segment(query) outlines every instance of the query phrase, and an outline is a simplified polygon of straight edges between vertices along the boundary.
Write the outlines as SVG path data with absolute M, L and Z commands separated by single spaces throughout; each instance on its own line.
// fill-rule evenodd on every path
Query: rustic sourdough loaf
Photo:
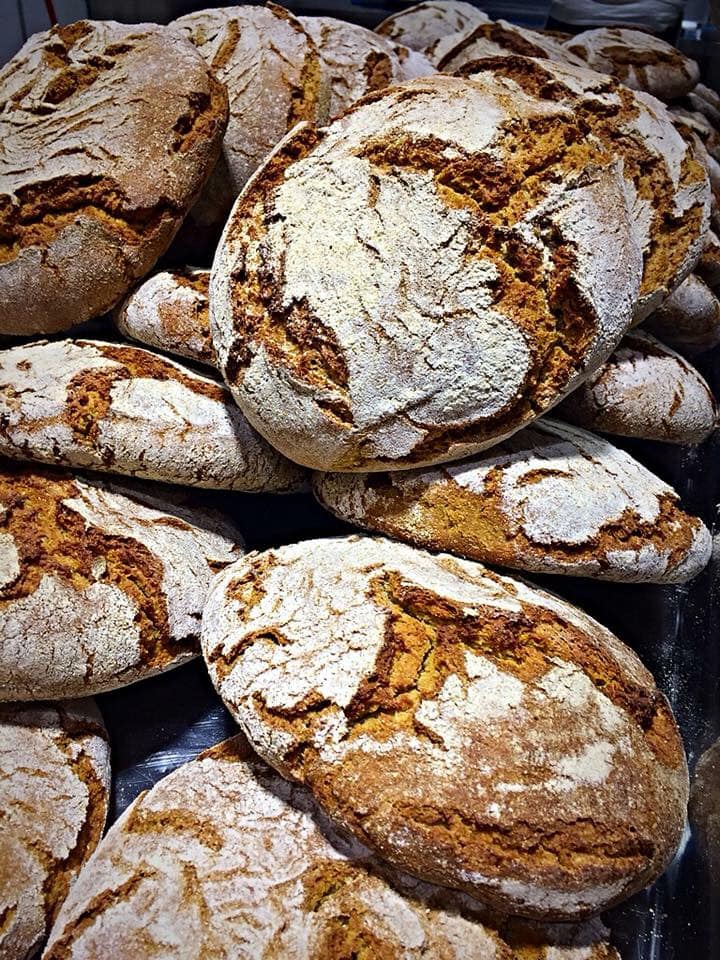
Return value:
M 0 808 L 2 815 L 0 846 L 0 960 L 22 960 L 36 955 L 79 869 L 100 840 L 105 822 L 110 788 L 110 768 L 107 736 L 99 713 L 90 699 L 70 703 L 0 704 Z
M 469 898 L 391 871 L 360 844 L 339 834 L 304 787 L 286 782 L 251 753 L 243 737 L 236 736 L 182 767 L 137 799 L 113 827 L 74 888 L 52 932 L 45 960 L 78 960 L 100 956 L 194 960 L 202 948 L 206 955 L 247 960 L 335 960 L 346 957 L 389 960 L 574 960 L 618 957 L 602 940 L 603 927 L 571 925 L 567 932 L 535 925 L 500 924 L 502 934 L 484 921 L 484 911 Z
M 53 332 L 69 328 L 107 310 L 151 268 L 170 241 L 218 157 L 227 117 L 227 95 L 191 44 L 156 25 L 82 21 L 33 36 L 0 73 L 0 139 L 4 147 L 0 159 L 0 334 L 15 335 Z
M 698 83 L 687 96 L 686 101 L 691 109 L 704 115 L 707 120 L 717 128 L 720 128 L 720 94 L 703 83 Z
M 433 468 L 377 474 L 315 474 L 314 487 L 318 500 L 342 520 L 430 549 L 443 550 L 475 560 L 538 572 L 586 576 L 618 581 L 683 582 L 698 574 L 710 558 L 711 536 L 701 521 L 682 512 L 674 491 L 622 451 L 586 431 L 544 418 L 490 450 L 487 455 Z
M 465 76 L 492 75 L 498 82 L 504 82 L 510 96 L 518 89 L 541 100 L 568 105 L 588 135 L 595 135 L 609 151 L 621 157 L 628 191 L 631 219 L 644 260 L 642 285 L 635 311 L 635 321 L 640 321 L 660 304 L 692 270 L 700 255 L 709 224 L 710 188 L 705 168 L 695 155 L 693 147 L 675 127 L 672 116 L 661 102 L 648 94 L 630 90 L 612 78 L 590 70 L 526 57 L 511 56 L 470 61 L 458 72 Z
M 611 27 L 602 27 L 585 31 L 564 42 L 568 50 L 585 61 L 595 70 L 615 76 L 627 86 L 637 90 L 643 90 L 663 100 L 671 100 L 682 97 L 695 87 L 699 79 L 699 67 L 695 61 L 683 55 L 679 50 L 660 38 L 639 30 Z
M 113 319 L 119 331 L 124 335 L 150 346 L 211 366 L 217 363 L 209 326 L 209 305 L 208 292 L 210 271 L 188 267 L 181 267 L 156 273 L 134 290 L 114 311 Z
M 465 64 L 488 56 L 493 57 L 508 54 L 544 58 L 569 65 L 584 66 L 584 61 L 570 52 L 560 41 L 549 35 L 528 29 L 504 20 L 499 20 L 469 26 L 457 34 L 443 37 L 425 51 L 428 57 L 442 72 L 453 73 Z
M 720 290 L 720 239 L 713 230 L 708 230 L 705 237 L 705 243 L 702 254 L 696 268 L 695 272 L 711 289 L 717 295 Z
M 223 386 L 174 362 L 133 346 L 82 340 L 69 340 L 54 342 L 37 342 L 0 351 L 0 455 L 194 486 L 256 492 L 297 490 L 303 483 L 302 473 L 254 432 Z
M 684 355 L 693 356 L 711 349 L 720 343 L 720 301 L 703 280 L 691 273 L 683 282 L 646 321 L 645 327 L 663 341 Z
M 460 889 L 507 912 L 547 919 L 568 919 L 597 913 L 651 882 L 664 869 L 683 831 L 688 779 L 682 745 L 667 703 L 636 656 L 603 627 L 562 600 L 448 555 L 432 555 L 392 541 L 352 537 L 305 542 L 249 555 L 216 577 L 203 614 L 202 647 L 215 686 L 255 749 L 283 775 L 309 786 L 328 815 L 391 863 L 423 879 Z
M 689 819 L 693 835 L 700 857 L 709 870 L 711 888 L 715 889 L 720 881 L 720 740 L 716 740 L 701 756 L 696 763 L 690 791 Z
M 316 44 L 320 59 L 321 91 L 320 99 L 322 106 L 319 119 L 323 123 L 335 117 L 365 94 L 414 77 L 435 74 L 434 66 L 420 53 L 403 47 L 398 49 L 387 39 L 358 25 L 328 17 L 300 17 L 301 22 Z
M 706 439 L 715 429 L 717 414 L 714 398 L 706 382 L 699 372 L 674 351 L 646 332 L 635 330 L 624 338 L 619 347 L 596 373 L 565 399 L 557 410 L 561 416 L 580 426 L 616 435 L 681 444 L 697 444 Z
M 388 17 L 375 28 L 377 33 L 417 51 L 424 51 L 440 38 L 463 30 L 471 25 L 490 21 L 487 15 L 473 4 L 454 0 L 426 0 L 428 1 L 408 7 Z
M 177 491 L 104 483 L 0 460 L 0 700 L 34 700 L 56 697 L 74 697 L 111 690 L 176 666 L 199 653 L 199 631 L 202 608 L 214 573 L 243 555 L 242 539 L 234 523 L 216 511 L 190 505 Z
M 250 182 L 233 209 L 214 262 L 211 279 L 211 325 L 222 372 L 237 401 L 255 427 L 292 460 L 320 469 L 353 470 L 400 468 L 455 459 L 486 448 L 537 417 L 602 364 L 630 324 L 643 264 L 630 224 L 619 162 L 582 129 L 569 106 L 544 102 L 518 91 L 510 98 L 504 85 L 485 74 L 469 80 L 436 75 L 368 96 L 322 132 L 302 126 L 289 136 Z

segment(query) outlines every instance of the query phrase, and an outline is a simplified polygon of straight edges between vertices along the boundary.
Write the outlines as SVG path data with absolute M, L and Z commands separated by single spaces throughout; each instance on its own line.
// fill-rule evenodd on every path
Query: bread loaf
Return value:
M 399 43 L 418 51 L 424 51 L 441 37 L 461 31 L 471 25 L 490 21 L 487 15 L 473 4 L 456 0 L 425 0 L 427 1 L 408 7 L 388 17 L 376 27 L 376 32 L 394 42 Z
M 352 537 L 308 542 L 251 554 L 218 575 L 203 613 L 202 647 L 214 684 L 257 751 L 283 775 L 310 787 L 326 813 L 395 866 L 430 881 L 457 888 L 508 912 L 548 919 L 569 919 L 597 913 L 653 881 L 672 856 L 683 829 L 688 779 L 682 747 L 668 704 L 634 654 L 604 628 L 562 600 L 448 555 L 432 555 L 391 541 Z
M 36 957 L 47 933 L 78 871 L 100 841 L 105 821 L 110 789 L 109 746 L 100 714 L 91 700 L 70 703 L 0 704 L 0 805 L 2 824 L 0 833 L 0 953 L 2 960 Z
M 713 230 L 709 230 L 706 235 L 704 248 L 695 272 L 711 289 L 716 296 L 720 290 L 720 239 Z
M 289 458 L 318 469 L 357 470 L 400 468 L 455 459 L 486 448 L 537 417 L 605 361 L 630 322 L 639 287 L 641 260 L 630 226 L 618 161 L 582 129 L 570 108 L 517 93 L 513 98 L 490 76 L 467 80 L 437 75 L 367 97 L 322 132 L 301 127 L 282 144 L 243 192 L 225 229 L 211 275 L 211 325 L 222 372 L 237 401 L 255 427 Z
M 104 483 L 0 460 L 0 700 L 34 700 L 57 697 L 76 697 L 116 688 L 176 666 L 198 653 L 199 627 L 203 605 L 214 573 L 243 555 L 242 538 L 233 523 L 217 511 L 191 505 L 174 491 Z
M 625 453 L 585 431 L 544 418 L 489 451 L 487 455 L 439 467 L 378 474 L 316 474 L 313 487 L 320 502 L 343 520 L 429 549 L 446 551 L 476 560 L 535 572 L 587 576 L 617 581 L 682 582 L 696 576 L 710 559 L 711 536 L 701 521 L 684 513 L 673 490 Z
M 686 99 L 691 109 L 704 115 L 707 120 L 717 128 L 720 128 L 720 95 L 714 90 L 702 83 L 698 83 L 688 94 Z
M 690 824 L 699 855 L 709 873 L 710 889 L 715 889 L 720 881 L 720 741 L 716 741 L 698 758 L 691 785 L 689 811 Z
M 698 64 L 670 44 L 660 38 L 639 30 L 614 27 L 603 27 L 585 31 L 566 41 L 565 46 L 569 51 L 587 62 L 592 69 L 615 76 L 630 88 L 645 91 L 665 101 L 682 97 L 695 87 L 700 77 Z
M 227 95 L 191 44 L 156 25 L 83 21 L 32 36 L 0 73 L 0 139 L 4 147 L 0 159 L 0 334 L 24 335 L 65 330 L 111 308 L 154 264 L 169 243 L 216 161 L 227 119 Z
M 720 302 L 704 281 L 692 273 L 664 302 L 646 321 L 645 327 L 663 341 L 684 355 L 693 356 L 711 349 L 720 344 Z
M 155 354 L 132 346 L 80 340 L 37 342 L 0 351 L 0 455 L 67 466 L 91 469 L 192 486 L 259 492 L 297 490 L 303 483 L 302 474 L 255 433 L 222 385 Z
M 441 38 L 431 47 L 426 50 L 427 56 L 442 72 L 453 73 L 466 64 L 482 58 L 514 54 L 529 57 L 538 57 L 568 65 L 583 66 L 584 61 L 570 52 L 562 43 L 549 35 L 528 29 L 504 20 L 498 20 L 469 26 L 459 33 Z
M 506 85 L 508 95 L 513 96 L 517 90 L 552 104 L 560 103 L 570 108 L 588 136 L 596 136 L 610 152 L 621 157 L 630 201 L 630 215 L 644 261 L 642 285 L 635 311 L 635 321 L 640 321 L 661 304 L 692 270 L 700 256 L 709 222 L 710 187 L 704 167 L 695 155 L 693 147 L 675 127 L 672 116 L 661 102 L 648 94 L 632 91 L 612 78 L 589 70 L 541 60 L 513 56 L 468 62 L 459 72 L 465 76 L 489 75 Z
M 678 354 L 647 333 L 637 330 L 626 336 L 606 364 L 567 398 L 557 410 L 561 416 L 580 426 L 616 435 L 680 444 L 698 444 L 706 439 L 716 427 L 717 412 L 713 395 L 701 374 Z
M 114 311 L 114 323 L 122 334 L 152 347 L 211 366 L 217 363 L 209 326 L 209 307 L 208 292 L 210 271 L 186 267 L 159 272 L 148 279 L 132 292 Z

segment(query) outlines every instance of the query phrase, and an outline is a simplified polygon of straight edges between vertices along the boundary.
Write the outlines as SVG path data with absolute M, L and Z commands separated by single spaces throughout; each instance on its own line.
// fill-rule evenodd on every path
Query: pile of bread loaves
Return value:
M 32 37 L 0 74 L 0 647 L 0 960 L 95 958 L 387 958 L 607 960 L 617 956 L 597 915 L 657 879 L 674 854 L 685 823 L 688 777 L 682 742 L 667 702 L 635 654 L 603 626 L 553 594 L 484 566 L 630 582 L 682 583 L 698 575 L 710 557 L 710 533 L 668 486 L 601 434 L 697 445 L 715 429 L 715 400 L 689 357 L 720 343 L 720 146 L 720 97 L 698 83 L 697 66 L 662 41 L 631 30 L 593 30 L 572 39 L 493 21 L 469 3 L 432 0 L 392 16 L 373 32 L 330 18 L 299 18 L 275 4 L 203 10 L 164 26 L 83 21 Z M 172 774 L 132 804 L 102 839 L 111 780 L 107 735 L 90 697 L 172 668 L 199 654 L 242 732 Z M 310 486 L 322 506 L 371 534 L 307 541 L 243 555 L 242 514 L 229 493 L 300 493 Z M 209 507 L 194 488 L 227 492 Z

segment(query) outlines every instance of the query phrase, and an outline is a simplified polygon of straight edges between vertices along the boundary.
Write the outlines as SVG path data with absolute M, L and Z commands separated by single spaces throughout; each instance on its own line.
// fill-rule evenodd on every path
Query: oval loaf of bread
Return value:
M 578 428 L 543 418 L 480 457 L 432 468 L 376 474 L 315 474 L 314 488 L 319 501 L 343 520 L 429 549 L 446 551 L 476 560 L 535 572 L 586 576 L 616 581 L 674 583 L 692 579 L 709 562 L 711 534 L 700 520 L 684 513 L 673 490 L 624 452 Z
M 202 647 L 215 687 L 257 751 L 283 775 L 309 786 L 328 815 L 391 863 L 423 879 L 460 889 L 507 912 L 547 919 L 570 919 L 597 913 L 651 882 L 665 868 L 682 834 L 688 786 L 683 747 L 667 703 L 636 656 L 602 626 L 562 600 L 448 555 L 432 555 L 392 541 L 352 537 L 305 542 L 249 555 L 217 576 L 203 614 Z
M 406 8 L 388 17 L 375 28 L 376 32 L 394 42 L 399 43 L 418 51 L 424 51 L 435 43 L 441 37 L 464 30 L 471 25 L 490 21 L 487 15 L 473 4 L 456 0 L 425 0 L 427 1 Z
M 280 492 L 299 488 L 303 482 L 302 473 L 254 432 L 223 386 L 168 359 L 133 346 L 81 340 L 37 342 L 0 351 L 0 454 L 49 463 L 91 469 L 199 487 L 236 489 L 247 492 L 273 491 Z
M 696 444 L 706 440 L 716 427 L 717 413 L 714 397 L 701 374 L 678 354 L 649 334 L 636 329 L 625 337 L 618 348 L 598 371 L 563 401 L 557 411 L 561 416 L 582 427 L 616 435 L 681 444 Z
M 177 491 L 112 484 L 0 461 L 0 700 L 33 700 L 56 697 L 76 697 L 116 688 L 178 665 L 197 654 L 201 613 L 213 574 L 242 556 L 242 539 L 235 525 L 216 511 L 189 505 Z
M 215 366 L 216 358 L 209 327 L 209 306 L 208 291 L 210 274 L 208 270 L 185 267 L 158 272 L 149 278 L 131 293 L 114 311 L 114 323 L 123 335 L 152 347 L 211 366 Z
M 550 35 L 532 30 L 503 20 L 471 25 L 459 33 L 441 38 L 426 52 L 430 60 L 443 72 L 453 73 L 467 63 L 483 58 L 515 54 L 527 57 L 538 57 L 569 65 L 584 66 L 583 60 L 574 55 L 558 40 Z
M 227 119 L 227 94 L 190 43 L 156 25 L 82 21 L 32 36 L 0 73 L 0 334 L 25 335 L 63 330 L 109 310 L 154 264 L 169 243 L 217 160 Z
M 684 355 L 693 356 L 709 350 L 720 344 L 720 301 L 704 281 L 694 274 L 690 274 L 680 285 L 646 321 L 645 327 L 663 341 Z
M 110 790 L 109 745 L 100 714 L 91 699 L 64 703 L 0 704 L 0 868 L 0 956 L 5 960 L 19 960 L 38 956 L 42 943 L 78 871 L 100 841 L 105 823 Z
M 662 100 L 673 100 L 684 96 L 697 84 L 700 75 L 698 64 L 669 43 L 649 33 L 640 30 L 612 27 L 602 27 L 581 32 L 565 42 L 565 47 L 586 62 L 592 69 L 613 75 L 628 87 L 650 93 Z
M 276 447 L 298 463 L 330 471 L 392 469 L 456 459 L 489 447 L 540 415 L 606 359 L 629 324 L 639 289 L 642 258 L 632 233 L 618 161 L 580 128 L 570 107 L 547 103 L 519 92 L 510 100 L 506 87 L 486 74 L 469 81 L 437 74 L 366 97 L 323 131 L 299 127 L 277 150 L 243 192 L 226 227 L 211 275 L 211 327 L 223 375 L 249 420 Z
M 713 230 L 708 230 L 705 237 L 705 243 L 701 257 L 696 268 L 696 273 L 711 289 L 716 296 L 720 291 L 720 239 Z

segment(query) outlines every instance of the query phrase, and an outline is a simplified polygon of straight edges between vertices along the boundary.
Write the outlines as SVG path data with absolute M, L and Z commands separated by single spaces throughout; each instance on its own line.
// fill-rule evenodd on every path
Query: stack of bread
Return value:
M 668 703 L 637 656 L 607 629 L 567 601 L 493 568 L 652 584 L 683 584 L 701 573 L 711 554 L 710 532 L 667 485 L 621 448 L 590 431 L 681 444 L 700 444 L 715 430 L 716 405 L 704 377 L 685 359 L 720 343 L 720 246 L 711 228 L 719 107 L 686 57 L 642 33 L 595 30 L 568 41 L 490 19 L 469 3 L 431 0 L 390 17 L 374 32 L 330 18 L 300 18 L 274 4 L 204 10 L 165 26 L 84 21 L 32 37 L 0 74 L 0 457 L 0 960 L 114 957 L 596 959 L 617 957 L 598 916 L 658 878 L 674 855 L 685 824 L 688 776 L 683 745 Z M 111 782 L 108 740 L 92 698 L 199 657 L 241 731 L 140 795 L 102 839 Z M 310 494 L 333 514 L 363 531 L 245 553 L 240 493 Z

